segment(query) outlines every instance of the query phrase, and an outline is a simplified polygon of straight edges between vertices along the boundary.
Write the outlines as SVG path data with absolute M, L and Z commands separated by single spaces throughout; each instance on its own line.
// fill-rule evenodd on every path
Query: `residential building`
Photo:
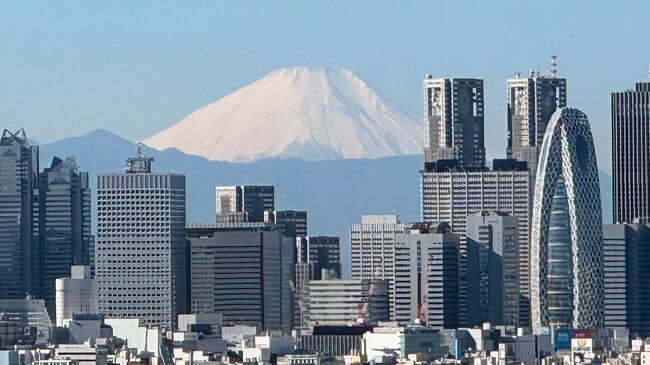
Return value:
M 250 230 L 243 229 L 222 231 L 218 225 L 213 226 L 193 227 L 187 228 L 187 238 L 190 246 L 191 304 L 191 312 L 197 314 L 222 313 L 224 323 L 257 325 L 270 329 L 282 329 L 290 332 L 293 322 L 293 294 L 291 288 L 295 259 L 295 239 L 291 237 L 283 237 L 280 232 L 272 231 L 269 227 Z
M 603 228 L 604 280 L 604 324 L 606 328 L 627 328 L 634 338 L 645 338 L 650 336 L 650 288 L 648 284 L 650 280 L 650 229 L 650 224 L 647 220 L 643 219 L 636 223 L 626 224 L 606 224 Z
M 26 293 L 34 293 L 33 285 L 38 284 L 38 275 L 33 275 L 38 269 L 38 232 L 35 223 L 37 219 L 38 184 L 39 150 L 37 146 L 31 146 L 23 129 L 13 133 L 5 129 L 0 139 L 0 269 L 3 273 L 3 278 L 0 282 L 0 298 L 7 299 L 23 299 Z
M 460 250 L 461 260 L 459 270 L 460 274 L 459 320 L 461 325 L 467 325 L 467 297 L 467 271 L 465 267 L 466 249 L 465 235 L 468 216 L 485 210 L 500 211 L 519 218 L 519 256 L 520 324 L 525 326 L 529 320 L 529 270 L 530 264 L 529 241 L 530 208 L 529 189 L 529 174 L 525 162 L 520 162 L 510 159 L 500 160 L 493 160 L 493 169 L 467 169 L 460 167 L 457 161 L 440 160 L 434 163 L 425 164 L 425 170 L 420 172 L 421 182 L 421 222 L 446 222 L 450 224 L 453 233 L 460 235 Z
M 74 157 L 69 157 L 64 160 L 54 156 L 51 166 L 39 174 L 38 231 L 38 284 L 37 296 L 44 299 L 52 317 L 55 313 L 55 280 L 68 276 L 73 265 L 90 265 L 92 252 L 91 243 L 91 192 L 89 187 L 88 172 L 79 172 Z
M 647 158 L 650 154 L 650 94 L 650 81 L 636 83 L 635 88 L 611 94 L 612 138 L 612 171 L 613 223 L 633 223 L 637 218 L 650 217 L 650 162 Z
M 404 231 L 405 226 L 399 221 L 399 217 L 394 214 L 385 214 L 383 215 L 362 215 L 360 224 L 353 224 L 350 229 L 351 249 L 351 279 L 358 280 L 362 279 L 379 280 L 387 280 L 390 303 L 390 318 L 394 318 L 394 304 L 393 289 L 395 269 L 395 235 Z
M 255 222 L 264 222 L 264 211 L 274 211 L 274 186 L 266 186 L 245 185 L 241 186 L 216 186 L 216 216 L 218 222 L 244 221 Z
M 460 313 L 459 306 L 460 287 L 459 282 L 459 236 L 451 232 L 451 227 L 446 223 L 440 223 L 436 229 L 433 239 L 423 240 L 420 247 L 420 264 L 421 268 L 420 287 L 421 316 L 427 326 L 439 329 L 448 328 L 457 328 L 459 324 Z
M 173 329 L 178 315 L 187 311 L 187 248 L 185 236 L 186 213 L 185 196 L 185 176 L 180 174 L 151 172 L 151 164 L 154 158 L 144 157 L 139 146 L 136 157 L 127 159 L 125 173 L 99 174 L 98 179 L 97 204 L 96 272 L 99 312 L 109 318 L 140 318 L 147 324 L 161 326 L 167 329 Z
M 507 158 L 515 159 L 521 161 L 526 161 L 532 177 L 534 180 L 536 171 L 538 158 L 546 128 L 553 113 L 559 108 L 565 107 L 567 102 L 566 79 L 556 77 L 555 73 L 550 76 L 544 76 L 531 70 L 528 77 L 520 77 L 519 72 L 515 78 L 507 80 L 508 98 L 507 104 L 508 108 L 508 133 Z
M 577 109 L 563 108 L 554 113 L 547 127 L 540 155 L 533 208 L 531 244 L 531 296 L 532 327 L 535 331 L 543 327 L 558 328 L 602 328 L 604 324 L 604 304 L 602 218 L 598 170 L 592 136 L 587 116 Z
M 485 210 L 467 217 L 466 237 L 467 241 L 468 291 L 468 301 L 474 305 L 468 306 L 468 321 L 470 325 L 478 326 L 486 322 L 498 325 L 506 325 L 517 326 L 519 319 L 519 218 L 502 212 Z
M 388 284 L 386 280 L 353 279 L 348 280 L 334 279 L 336 280 L 312 280 L 309 284 L 309 318 L 312 325 L 329 326 L 343 326 L 357 324 L 370 324 L 389 320 Z
M 72 266 L 70 270 L 70 277 L 56 279 L 55 306 L 56 304 L 56 326 L 63 327 L 65 319 L 72 319 L 75 314 L 98 314 L 98 293 L 95 279 L 91 278 L 90 266 Z
M 443 159 L 449 160 L 454 159 L 458 160 L 462 166 L 469 168 L 485 167 L 484 126 L 484 103 L 483 80 L 467 78 L 435 78 L 431 75 L 426 75 L 423 84 L 424 110 L 424 150 L 425 162 L 433 162 Z

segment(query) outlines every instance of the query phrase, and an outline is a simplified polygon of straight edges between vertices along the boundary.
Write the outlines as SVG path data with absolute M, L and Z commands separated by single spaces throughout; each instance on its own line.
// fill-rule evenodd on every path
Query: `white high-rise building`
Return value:
M 71 266 L 71 274 L 69 278 L 64 278 L 56 279 L 55 287 L 56 317 L 56 325 L 63 328 L 65 319 L 72 319 L 74 314 L 98 314 L 98 309 L 97 288 L 95 280 L 91 276 L 89 266 Z
M 531 306 L 533 330 L 544 327 L 559 328 L 602 328 L 604 324 L 604 273 L 602 217 L 598 170 L 589 121 L 584 113 L 576 109 L 563 108 L 556 111 L 548 124 L 541 149 L 537 173 L 531 235 Z
M 139 150 L 137 157 L 128 159 L 125 173 L 102 174 L 98 175 L 97 206 L 96 272 L 99 312 L 109 318 L 138 318 L 150 325 L 157 325 L 173 329 L 178 314 L 187 311 L 186 229 L 185 175 L 166 173 L 152 173 L 151 168 L 152 158 L 144 157 Z
M 417 320 L 428 321 L 426 325 L 434 325 L 443 328 L 453 327 L 457 325 L 458 312 L 457 308 L 458 284 L 458 251 L 459 235 L 448 232 L 450 228 L 448 224 L 416 223 L 405 229 L 405 233 L 397 233 L 395 240 L 395 267 L 394 282 L 392 295 L 395 303 L 393 320 L 401 324 L 411 323 Z
M 530 221 L 529 174 L 525 163 L 520 163 L 513 160 L 494 160 L 493 170 L 483 169 L 463 169 L 452 161 L 439 161 L 428 165 L 426 170 L 421 171 L 421 220 L 425 222 L 446 222 L 450 224 L 452 232 L 460 235 L 460 250 L 461 260 L 459 269 L 460 275 L 459 320 L 461 326 L 470 325 L 467 321 L 467 273 L 465 264 L 466 254 L 466 241 L 465 236 L 468 216 L 485 210 L 500 211 L 519 217 L 519 280 L 522 299 L 520 305 L 520 324 L 528 324 L 529 272 L 529 227 Z
M 361 224 L 353 224 L 350 229 L 351 245 L 351 279 L 387 280 L 390 297 L 390 317 L 394 319 L 394 307 L 395 303 L 393 295 L 395 256 L 395 234 L 404 232 L 405 225 L 401 224 L 397 215 L 393 214 L 384 215 L 362 215 Z

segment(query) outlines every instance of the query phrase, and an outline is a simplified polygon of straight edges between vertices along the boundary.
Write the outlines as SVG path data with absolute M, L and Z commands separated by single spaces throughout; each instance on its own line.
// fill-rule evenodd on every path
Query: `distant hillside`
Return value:
M 214 186 L 219 185 L 246 184 L 270 184 L 276 186 L 276 209 L 303 209 L 308 211 L 309 233 L 313 235 L 336 235 L 341 237 L 344 263 L 349 262 L 349 225 L 358 221 L 362 213 L 398 213 L 406 223 L 419 220 L 419 170 L 423 161 L 420 155 L 403 156 L 377 159 L 315 161 L 306 161 L 295 159 L 267 159 L 249 163 L 214 162 L 201 157 L 187 155 L 175 149 L 160 151 L 145 147 L 145 152 L 155 158 L 153 170 L 182 173 L 187 176 L 187 197 L 188 221 L 212 221 L 214 214 Z M 80 168 L 91 173 L 91 183 L 94 192 L 96 185 L 96 174 L 102 172 L 117 172 L 122 170 L 126 158 L 134 154 L 136 144 L 103 130 L 98 130 L 80 137 L 70 138 L 40 146 L 41 166 L 49 165 L 53 156 L 75 156 Z M 603 192 L 603 215 L 605 223 L 611 221 L 611 176 L 601 171 L 601 188 Z

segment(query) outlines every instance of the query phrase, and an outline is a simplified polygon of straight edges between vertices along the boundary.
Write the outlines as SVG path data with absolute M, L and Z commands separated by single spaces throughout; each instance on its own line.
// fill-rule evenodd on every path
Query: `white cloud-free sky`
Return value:
M 548 72 L 551 54 L 559 55 L 559 74 L 568 79 L 569 105 L 584 110 L 591 119 L 601 168 L 610 170 L 610 92 L 632 87 L 634 82 L 646 79 L 650 60 L 650 1 L 534 1 L 497 0 L 487 1 L 200 1 L 188 2 L 144 1 L 89 2 L 79 1 L 0 2 L 0 127 L 12 129 L 25 127 L 30 138 L 44 143 L 103 127 L 132 140 L 140 140 L 176 122 L 187 113 L 281 67 L 298 65 L 347 67 L 374 86 L 398 99 L 419 115 L 421 110 L 421 81 L 424 75 L 485 78 L 486 89 L 486 141 L 489 157 L 504 155 L 506 126 L 505 79 L 532 68 Z

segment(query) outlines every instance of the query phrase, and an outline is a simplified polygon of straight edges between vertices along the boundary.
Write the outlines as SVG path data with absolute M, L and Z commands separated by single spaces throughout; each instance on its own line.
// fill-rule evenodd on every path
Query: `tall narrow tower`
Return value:
M 650 216 L 650 81 L 636 83 L 635 89 L 611 93 L 612 131 L 613 217 L 613 223 L 633 223 L 636 219 Z
M 38 268 L 37 262 L 38 252 L 36 243 L 37 239 L 37 228 L 34 223 L 37 215 L 35 208 L 38 196 L 38 147 L 30 145 L 23 129 L 13 133 L 5 129 L 0 139 L 0 270 L 3 276 L 0 282 L 0 298 L 7 299 L 23 299 L 27 293 L 33 294 L 33 285 L 37 283 L 37 275 L 32 275 Z
M 534 198 L 531 243 L 531 309 L 533 330 L 543 327 L 560 328 L 602 328 L 604 321 L 604 276 L 602 218 L 598 170 L 592 136 L 587 116 L 577 109 L 563 108 L 554 113 L 548 125 L 541 148 Z
M 534 178 L 541 146 L 547 126 L 553 113 L 558 109 L 566 106 L 566 78 L 557 78 L 556 57 L 552 62 L 551 76 L 543 76 L 531 70 L 528 77 L 522 78 L 518 73 L 515 78 L 507 80 L 508 96 L 508 134 L 507 157 L 527 162 L 532 177 Z
M 485 167 L 484 127 L 484 110 L 483 79 L 458 79 L 434 78 L 428 74 L 423 83 L 424 111 L 424 154 L 426 163 L 434 162 L 444 159 L 448 160 L 457 159 L 464 168 Z

